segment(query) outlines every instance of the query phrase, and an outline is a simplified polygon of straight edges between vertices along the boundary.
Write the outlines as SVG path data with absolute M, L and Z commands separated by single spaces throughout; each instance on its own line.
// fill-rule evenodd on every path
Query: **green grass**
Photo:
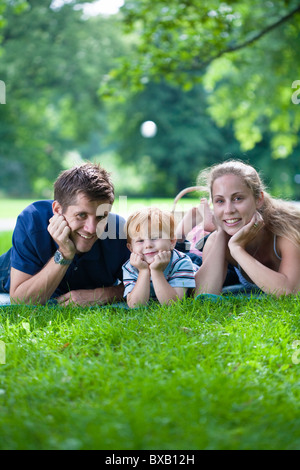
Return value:
M 117 212 L 124 209 L 128 214 L 133 210 L 135 210 L 144 206 L 158 206 L 168 210 L 172 210 L 173 199 L 163 198 L 130 198 L 124 199 L 124 196 L 120 197 L 117 194 L 113 207 L 113 212 Z M 25 199 L 10 199 L 0 198 L 0 218 L 16 218 L 23 209 L 28 205 L 33 202 L 33 200 Z M 199 198 L 184 197 L 178 202 L 178 206 L 176 208 L 185 210 L 190 207 L 199 204 Z
M 16 218 L 23 209 L 28 205 L 34 201 L 31 199 L 12 199 L 0 198 L 0 218 Z
M 292 357 L 300 358 L 300 347 L 294 342 L 300 340 L 300 296 L 276 299 L 272 297 L 256 300 L 230 298 L 223 302 L 200 301 L 187 299 L 168 307 L 153 304 L 146 308 L 131 310 L 111 307 L 91 308 L 70 307 L 66 308 L 13 306 L 0 309 L 0 347 L 5 345 L 5 363 L 0 365 L 0 449 L 87 449 L 126 450 L 155 449 L 167 450 L 218 449 L 300 449 L 300 365 Z M 0 253 L 11 247 L 11 232 L 0 234 Z
M 168 307 L 156 305 L 132 310 L 111 307 L 97 308 L 12 307 L 0 308 L 0 340 L 6 344 L 6 363 L 0 366 L 0 409 L 1 449 L 88 449 L 125 450 L 154 449 L 169 450 L 188 449 L 300 449 L 300 365 L 293 362 L 293 343 L 300 339 L 300 298 L 270 298 L 238 300 L 233 298 L 223 302 L 201 301 L 186 299 Z
M 12 232 L 10 231 L 6 231 L 8 232 L 0 232 L 0 255 L 6 252 L 12 245 Z

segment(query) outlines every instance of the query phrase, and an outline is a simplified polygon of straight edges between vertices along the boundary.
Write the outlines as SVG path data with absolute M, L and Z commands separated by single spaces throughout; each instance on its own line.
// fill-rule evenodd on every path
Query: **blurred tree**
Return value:
M 233 120 L 235 136 L 240 141 L 242 150 L 247 151 L 254 148 L 266 132 L 270 136 L 272 157 L 277 158 L 284 158 L 291 154 L 299 142 L 300 117 L 299 108 L 292 101 L 292 83 L 300 78 L 299 43 L 300 5 L 298 0 L 279 0 L 266 2 L 262 0 L 234 0 L 221 2 L 216 0 L 171 0 L 167 2 L 158 0 L 126 0 L 123 9 L 124 21 L 127 31 L 137 35 L 135 56 L 124 59 L 121 67 L 112 73 L 111 87 L 115 80 L 118 85 L 131 86 L 133 90 L 141 90 L 148 82 L 163 78 L 188 90 L 202 81 L 209 94 L 209 112 L 220 127 Z
M 206 93 L 200 85 L 187 92 L 182 91 L 179 87 L 173 86 L 165 82 L 149 83 L 142 92 L 133 94 L 113 115 L 118 114 L 118 119 L 115 123 L 112 138 L 117 144 L 117 151 L 122 157 L 123 162 L 130 163 L 134 162 L 141 174 L 148 173 L 147 184 L 144 191 L 147 196 L 173 196 L 186 186 L 196 183 L 197 174 L 201 167 L 207 166 L 219 160 L 226 150 L 230 141 L 231 151 L 239 152 L 239 145 L 235 140 L 232 132 L 228 126 L 222 130 L 217 127 L 207 113 Z M 156 124 L 157 131 L 153 137 L 143 137 L 140 125 L 149 120 Z
M 115 64 L 115 58 L 124 52 L 124 44 L 121 40 L 116 18 L 105 18 L 100 16 L 88 19 L 84 18 L 81 11 L 73 9 L 79 1 L 65 4 L 59 8 L 51 8 L 51 0 L 29 0 L 22 3 L 23 10 L 16 9 L 16 2 L 6 2 L 6 8 L 4 12 L 5 23 L 2 29 L 2 53 L 0 65 L 0 78 L 6 83 L 6 104 L 0 107 L 0 152 L 1 174 L 0 179 L 1 189 L 14 196 L 41 195 L 41 189 L 45 189 L 44 196 L 49 196 L 52 192 L 52 183 L 57 174 L 63 167 L 63 155 L 66 150 L 72 150 L 88 140 L 90 135 L 97 132 L 103 142 L 108 132 L 105 116 L 106 110 L 98 95 L 98 89 L 102 79 Z

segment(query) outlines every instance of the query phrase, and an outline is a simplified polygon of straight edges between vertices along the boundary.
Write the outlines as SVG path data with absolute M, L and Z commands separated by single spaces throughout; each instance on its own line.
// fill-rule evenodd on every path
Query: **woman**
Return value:
M 295 294 L 300 291 L 300 211 L 290 204 L 284 201 L 274 199 L 265 191 L 260 177 L 254 168 L 239 161 L 231 160 L 215 166 L 199 174 L 200 182 L 205 177 L 211 196 L 216 230 L 209 236 L 203 251 L 203 264 L 196 274 L 196 295 L 203 293 L 220 294 L 229 263 L 233 265 L 239 277 L 240 282 L 246 289 L 257 288 L 268 294 L 282 295 Z

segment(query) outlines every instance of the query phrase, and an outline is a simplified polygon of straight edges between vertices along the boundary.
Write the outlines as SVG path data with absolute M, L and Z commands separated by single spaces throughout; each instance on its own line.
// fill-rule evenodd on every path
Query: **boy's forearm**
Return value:
M 137 281 L 133 289 L 127 296 L 127 303 L 130 308 L 133 308 L 139 305 L 145 305 L 148 303 L 150 296 L 150 274 L 149 270 L 140 270 Z
M 178 294 L 174 288 L 169 284 L 164 275 L 163 271 L 156 270 L 152 270 L 151 274 L 152 278 L 153 287 L 157 298 L 160 304 L 167 304 L 171 301 L 176 301 L 178 298 Z

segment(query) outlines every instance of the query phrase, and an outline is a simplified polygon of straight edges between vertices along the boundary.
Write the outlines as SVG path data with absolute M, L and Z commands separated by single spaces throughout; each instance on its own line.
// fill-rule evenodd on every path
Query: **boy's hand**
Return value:
M 147 263 L 143 258 L 141 255 L 135 253 L 131 253 L 130 257 L 130 261 L 131 265 L 140 271 L 146 269 L 147 269 L 148 271 L 149 267 Z
M 168 265 L 170 261 L 171 257 L 171 251 L 161 251 L 154 257 L 154 261 L 150 264 L 150 270 L 153 270 L 164 271 L 164 270 Z
M 58 214 L 54 214 L 54 216 L 49 220 L 48 231 L 51 236 L 58 245 L 59 249 L 63 255 L 66 259 L 70 259 L 74 258 L 76 251 L 75 245 L 70 238 L 71 230 L 64 216 Z

